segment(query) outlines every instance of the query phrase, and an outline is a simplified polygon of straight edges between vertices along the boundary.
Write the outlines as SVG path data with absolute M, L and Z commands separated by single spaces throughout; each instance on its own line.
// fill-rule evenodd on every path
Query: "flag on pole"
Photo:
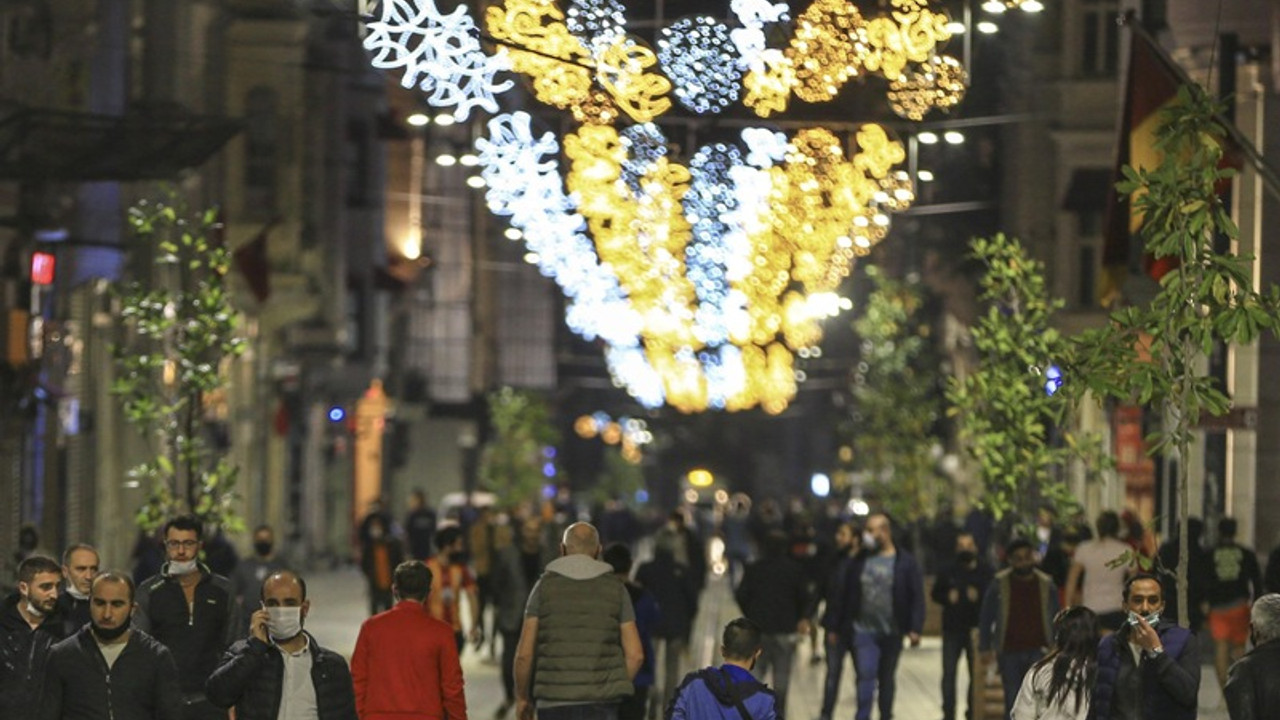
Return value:
M 1102 258 L 1103 272 L 1101 287 L 1101 299 L 1105 305 L 1118 296 L 1130 273 L 1145 272 L 1157 280 L 1173 267 L 1165 261 L 1151 262 L 1144 257 L 1142 241 L 1138 234 L 1142 216 L 1132 211 L 1132 197 L 1117 192 L 1114 185 L 1123 179 L 1122 167 L 1128 165 L 1138 168 L 1152 169 L 1162 160 L 1155 146 L 1155 133 L 1162 111 L 1175 100 L 1181 82 L 1178 73 L 1145 33 L 1133 32 L 1120 121 L 1117 155 L 1107 198 Z

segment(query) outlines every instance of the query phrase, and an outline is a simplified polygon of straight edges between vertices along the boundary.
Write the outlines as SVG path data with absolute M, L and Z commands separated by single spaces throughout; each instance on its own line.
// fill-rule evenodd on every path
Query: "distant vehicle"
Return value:
M 459 522 L 463 509 L 468 505 L 466 492 L 454 492 L 445 494 L 440 500 L 437 510 L 438 517 L 441 523 L 451 522 Z M 470 497 L 470 506 L 474 508 L 491 507 L 496 506 L 498 498 L 494 493 L 482 491 L 473 491 Z

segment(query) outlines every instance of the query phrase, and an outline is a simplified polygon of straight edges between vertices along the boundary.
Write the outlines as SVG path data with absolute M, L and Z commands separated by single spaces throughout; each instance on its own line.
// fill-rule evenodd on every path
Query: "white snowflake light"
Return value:
M 700 15 L 680 19 L 662 31 L 658 44 L 658 56 L 664 70 L 673 83 L 676 97 L 684 106 L 697 113 L 718 113 L 738 100 L 740 89 L 739 57 L 727 27 L 711 16 Z
M 380 19 L 369 23 L 363 47 L 373 52 L 372 66 L 383 69 L 403 69 L 402 84 L 405 88 L 419 87 L 428 94 L 428 102 L 437 108 L 452 108 L 455 120 L 465 120 L 474 106 L 495 114 L 499 110 L 495 96 L 509 90 L 515 83 L 510 80 L 495 82 L 495 74 L 508 68 L 508 61 L 504 55 L 490 56 L 485 54 L 480 46 L 478 28 L 464 5 L 460 5 L 450 14 L 442 14 L 432 0 L 383 0 Z

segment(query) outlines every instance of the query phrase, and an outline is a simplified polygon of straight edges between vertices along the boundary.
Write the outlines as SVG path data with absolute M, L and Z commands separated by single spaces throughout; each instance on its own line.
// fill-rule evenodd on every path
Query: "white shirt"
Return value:
M 282 693 L 278 716 L 278 720 L 318 720 L 318 709 L 315 689 L 311 676 L 313 656 L 310 650 L 310 641 L 308 637 L 306 643 L 296 654 L 277 647 L 283 659 L 283 670 Z
M 114 662 L 118 659 L 128 642 L 103 643 L 94 639 L 103 656 L 109 671 L 113 668 Z
M 1128 545 L 1113 538 L 1103 538 L 1084 542 L 1079 545 L 1073 557 L 1074 562 L 1079 563 L 1084 569 L 1082 604 L 1099 614 L 1114 612 L 1123 609 L 1123 590 L 1127 570 L 1125 566 L 1108 567 L 1108 564 L 1131 549 Z

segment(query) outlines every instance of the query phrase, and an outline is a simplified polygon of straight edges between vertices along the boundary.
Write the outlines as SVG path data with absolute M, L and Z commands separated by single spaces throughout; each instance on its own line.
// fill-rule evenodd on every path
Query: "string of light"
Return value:
M 656 121 L 678 104 L 694 114 L 715 114 L 740 104 L 763 118 L 787 111 L 793 102 L 828 103 L 855 77 L 875 74 L 887 81 L 889 106 L 900 116 L 918 121 L 932 110 L 952 107 L 962 99 L 968 79 L 959 61 L 938 52 L 950 35 L 947 17 L 922 0 L 892 0 L 880 15 L 865 16 L 848 0 L 815 0 L 791 23 L 786 3 L 732 0 L 729 23 L 704 14 L 686 17 L 659 31 L 655 49 L 627 31 L 624 5 L 618 0 L 569 0 L 566 11 L 554 0 L 502 0 L 487 7 L 482 25 L 498 49 L 487 54 L 465 6 L 442 14 L 431 0 L 385 0 L 365 40 L 374 66 L 401 72 L 403 85 L 422 89 L 428 103 L 465 120 L 473 108 L 495 114 L 476 146 L 489 209 L 516 227 L 542 272 L 556 281 L 569 300 L 566 319 L 573 332 L 606 342 L 605 358 L 615 382 L 650 408 L 665 403 L 687 413 L 707 409 L 784 411 L 803 377 L 794 360 L 818 352 L 823 320 L 848 306 L 835 293 L 856 258 L 887 236 L 891 215 L 915 200 L 909 176 L 899 168 L 906 150 L 878 124 L 864 124 L 849 138 L 815 126 L 788 136 L 764 127 L 746 127 L 733 139 L 675 153 Z M 560 138 L 551 133 L 534 134 L 527 112 L 501 112 L 497 98 L 514 84 L 496 75 L 508 71 L 524 78 L 536 101 L 569 112 L 578 126 Z

